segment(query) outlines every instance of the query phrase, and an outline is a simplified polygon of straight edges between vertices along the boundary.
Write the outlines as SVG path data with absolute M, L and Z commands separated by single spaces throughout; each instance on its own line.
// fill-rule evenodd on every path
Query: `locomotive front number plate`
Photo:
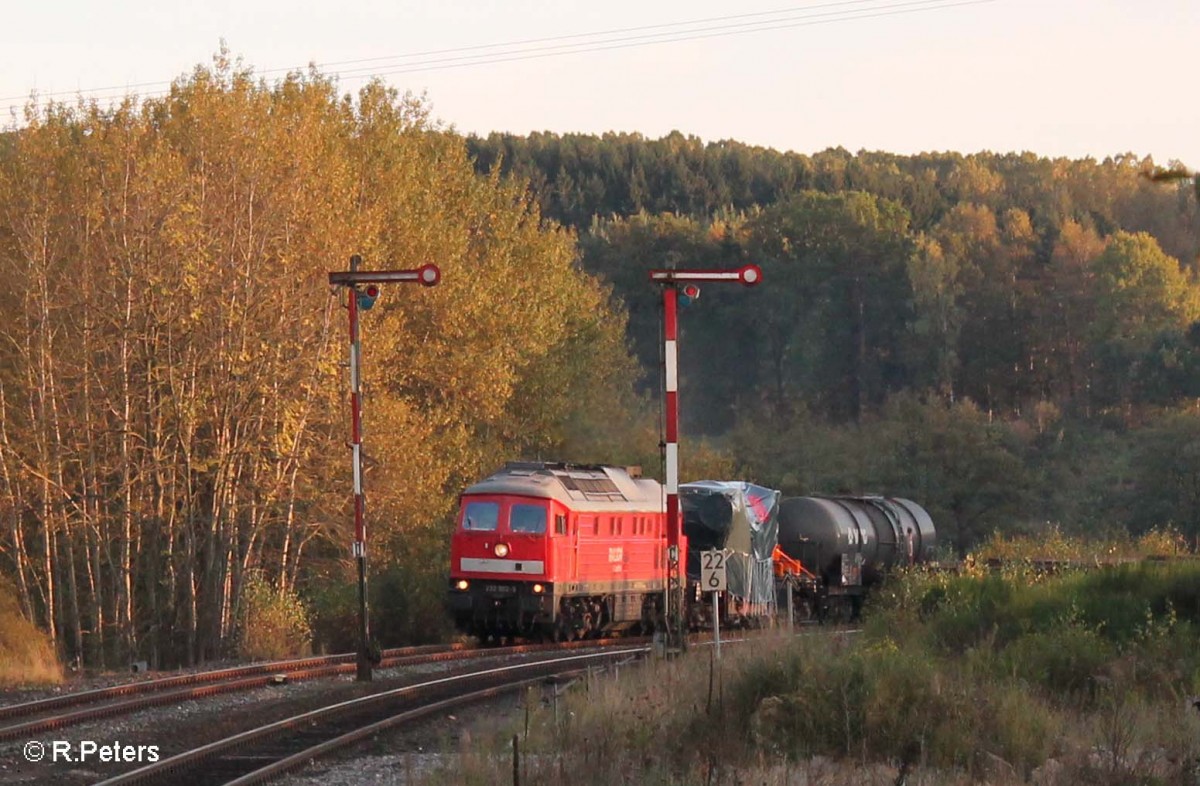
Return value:
M 523 560 L 480 558 L 469 558 L 465 557 L 460 560 L 460 566 L 463 571 L 494 573 L 514 573 L 542 575 L 545 569 L 544 560 Z
M 517 587 L 510 585 L 485 585 L 484 590 L 487 594 L 510 594 L 515 593 Z

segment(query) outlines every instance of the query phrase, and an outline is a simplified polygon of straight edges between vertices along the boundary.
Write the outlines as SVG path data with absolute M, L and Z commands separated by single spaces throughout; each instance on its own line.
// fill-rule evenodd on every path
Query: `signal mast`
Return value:
M 662 286 L 664 323 L 664 436 L 662 444 L 665 473 L 665 506 L 667 537 L 667 581 L 665 600 L 668 646 L 677 649 L 682 647 L 684 642 L 683 593 L 684 584 L 680 556 L 682 525 L 678 495 L 679 478 L 678 467 L 678 434 L 677 311 L 681 295 L 685 305 L 697 299 L 700 293 L 699 283 L 708 282 L 736 282 L 750 288 L 762 281 L 762 268 L 752 263 L 737 269 L 659 269 L 650 271 L 650 280 Z
M 354 513 L 355 535 L 351 550 L 358 563 L 359 623 L 360 645 L 357 660 L 357 681 L 371 681 L 372 675 L 366 584 L 366 542 L 365 497 L 363 491 L 361 398 L 360 391 L 361 363 L 361 344 L 359 336 L 359 310 L 369 310 L 374 304 L 380 292 L 379 283 L 417 283 L 427 287 L 437 286 L 441 278 L 440 269 L 432 263 L 416 269 L 369 271 L 358 271 L 362 257 L 353 254 L 350 259 L 350 271 L 329 271 L 329 285 L 344 286 L 349 290 L 348 299 L 350 351 L 349 358 L 351 413 L 351 443 L 354 493 Z

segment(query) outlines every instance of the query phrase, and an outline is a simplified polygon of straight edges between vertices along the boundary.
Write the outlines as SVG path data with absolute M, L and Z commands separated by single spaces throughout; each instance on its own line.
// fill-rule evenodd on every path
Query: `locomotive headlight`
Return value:
M 538 583 L 532 584 L 532 592 L 535 594 L 542 594 L 545 588 L 543 584 Z
M 509 549 L 507 545 L 503 543 L 500 543 L 495 546 L 494 550 L 495 556 L 502 558 L 508 555 Z
M 460 579 L 456 584 L 456 588 L 461 591 L 467 590 L 469 586 L 468 580 L 464 579 Z

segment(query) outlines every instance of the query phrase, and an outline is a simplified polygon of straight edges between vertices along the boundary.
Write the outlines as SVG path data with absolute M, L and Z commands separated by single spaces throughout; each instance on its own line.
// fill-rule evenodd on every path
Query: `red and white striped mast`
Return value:
M 358 575 L 360 646 L 357 661 L 357 680 L 370 681 L 372 677 L 366 585 L 366 540 L 365 497 L 363 489 L 361 396 L 361 344 L 358 325 L 359 311 L 370 309 L 379 293 L 378 283 L 418 283 L 429 288 L 440 282 L 440 270 L 436 265 L 428 264 L 416 269 L 402 270 L 360 271 L 361 257 L 354 254 L 350 259 L 350 270 L 329 272 L 330 285 L 345 286 L 348 290 L 349 335 L 350 343 L 349 364 L 351 411 L 351 441 L 354 505 L 354 537 L 352 552 L 358 563 Z
M 678 466 L 678 322 L 677 318 L 679 290 L 681 283 L 688 302 L 699 297 L 699 283 L 718 282 L 736 282 L 748 287 L 757 285 L 762 280 L 762 271 L 757 265 L 749 264 L 737 269 L 650 270 L 650 280 L 662 286 L 664 322 L 664 423 L 665 507 L 667 534 L 667 566 L 666 615 L 669 642 L 677 647 L 682 645 L 684 635 L 682 562 L 686 555 L 681 555 L 682 527 L 678 496 L 679 475 Z

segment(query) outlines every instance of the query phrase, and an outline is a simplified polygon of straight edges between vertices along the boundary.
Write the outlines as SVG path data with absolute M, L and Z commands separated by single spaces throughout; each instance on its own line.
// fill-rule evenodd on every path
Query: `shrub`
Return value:
M 1049 694 L 1065 697 L 1085 698 L 1091 695 L 1095 686 L 1094 679 L 1102 667 L 1115 656 L 1115 648 L 1094 630 L 1076 625 L 1065 624 L 1057 630 L 1030 633 L 1014 641 L 1004 648 L 1001 654 L 1001 662 L 1007 674 L 1037 685 Z
M 1155 527 L 1141 535 L 1137 540 L 1137 551 L 1147 557 L 1174 557 L 1188 553 L 1188 546 L 1186 537 L 1180 532 L 1172 527 L 1159 528 Z
M 432 643 L 448 640 L 454 631 L 446 607 L 449 586 L 447 568 L 450 562 L 447 542 L 438 538 L 435 530 L 415 527 L 403 537 L 396 537 L 389 543 L 390 561 L 379 565 L 372 576 L 371 592 L 372 606 L 372 635 L 385 646 Z
M 1179 619 L 1200 623 L 1200 610 L 1197 605 L 1197 586 L 1200 582 L 1200 564 L 1159 564 L 1148 562 L 1125 565 L 1080 575 L 1062 588 L 1079 608 L 1081 620 L 1101 627 L 1105 636 L 1117 642 L 1127 642 L 1145 638 L 1153 629 L 1163 626 L 1172 627 Z
M 1007 535 L 997 532 L 975 550 L 974 557 L 977 561 L 999 560 L 1007 562 L 1047 560 L 1083 564 L 1110 563 L 1135 560 L 1150 557 L 1174 557 L 1188 553 L 1186 538 L 1172 527 L 1151 529 L 1135 539 L 1122 531 L 1106 537 L 1081 537 L 1065 534 L 1056 525 L 1042 532 L 1028 535 Z
M 322 654 L 356 652 L 359 645 L 359 605 L 356 579 L 350 576 L 338 578 L 323 578 L 310 584 L 305 590 L 304 595 L 312 612 L 311 621 L 314 651 Z
M 306 609 L 296 593 L 277 589 L 271 586 L 257 570 L 246 575 L 239 604 L 237 647 L 239 656 L 253 660 L 271 660 L 303 655 L 311 653 L 311 630 Z
M 62 681 L 62 670 L 48 636 L 23 616 L 18 604 L 15 591 L 7 581 L 0 579 L 0 687 L 10 687 L 21 685 L 56 683 Z
M 936 606 L 921 609 L 929 622 L 932 639 L 936 647 L 947 651 L 962 652 L 1002 630 L 1011 635 L 1015 620 L 1012 613 L 1015 585 L 1005 577 L 988 575 L 982 578 L 966 577 L 957 578 L 948 583 Z
M 911 641 L 901 646 L 887 639 L 840 655 L 821 650 L 821 645 L 798 644 L 788 647 L 784 671 L 773 678 L 759 669 L 749 668 L 733 688 L 760 695 L 765 685 L 787 689 L 783 695 L 763 697 L 755 713 L 770 711 L 770 723 L 748 720 L 765 746 L 801 761 L 814 755 L 850 756 L 868 761 L 896 761 L 915 758 L 942 767 L 972 769 L 979 751 L 992 753 L 1027 770 L 1044 760 L 1061 724 L 1056 713 L 1037 697 L 1027 695 L 1017 686 L 994 683 L 930 657 Z
M 872 600 L 861 635 L 823 634 L 761 639 L 746 647 L 731 646 L 717 665 L 702 651 L 586 683 L 548 723 L 534 711 L 530 749 L 546 768 L 531 767 L 530 784 L 560 783 L 564 772 L 577 773 L 577 783 L 794 783 L 789 773 L 806 772 L 811 783 L 894 782 L 900 761 L 919 767 L 921 783 L 1156 783 L 1179 782 L 1200 750 L 1195 731 L 1200 721 L 1189 697 L 1200 692 L 1200 653 L 1196 598 L 1200 565 L 1131 564 L 1101 570 L 1050 575 L 1017 571 L 955 576 L 914 571 L 890 580 Z M 830 782 L 825 767 L 846 768 L 853 775 Z M 477 764 L 498 771 L 495 757 Z M 500 784 L 502 774 L 478 782 Z M 503 752 L 506 736 L 491 749 Z

